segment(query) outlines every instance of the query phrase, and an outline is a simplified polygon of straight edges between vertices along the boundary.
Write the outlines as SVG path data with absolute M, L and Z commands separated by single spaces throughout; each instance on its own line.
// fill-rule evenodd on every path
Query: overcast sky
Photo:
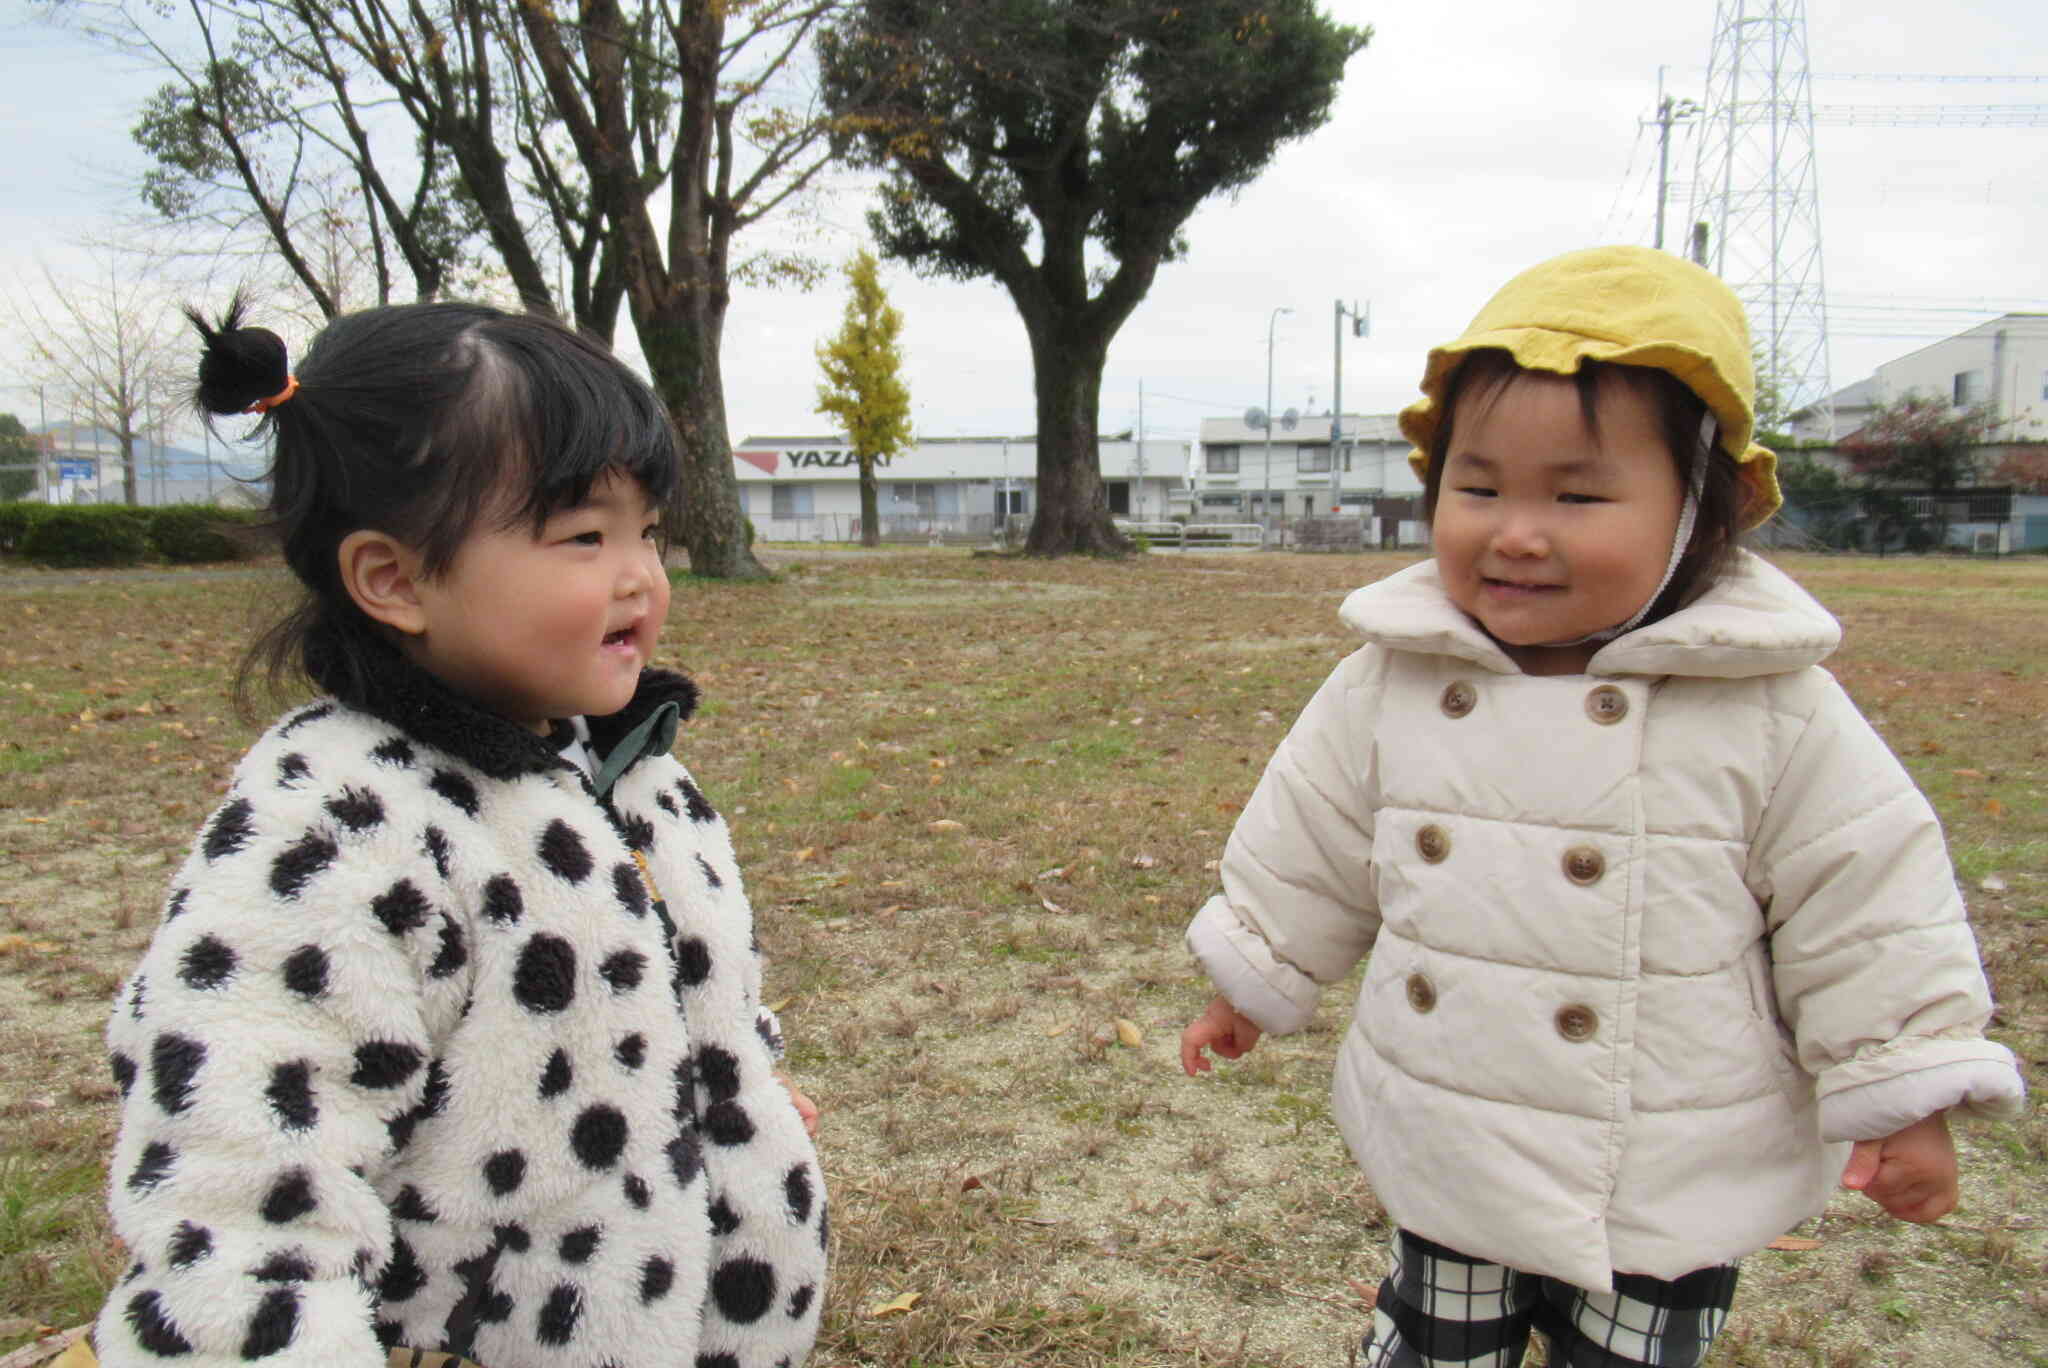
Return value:
M 1388 413 L 1411 399 L 1425 349 L 1457 332 L 1492 291 L 1513 273 L 1554 253 L 1600 242 L 1650 241 L 1656 165 L 1653 113 L 1660 65 L 1671 94 L 1702 97 L 1716 5 L 1598 0 L 1543 6 L 1523 0 L 1328 0 L 1333 16 L 1374 28 L 1373 42 L 1352 61 L 1332 120 L 1313 137 L 1284 148 L 1265 175 L 1235 199 L 1207 203 L 1188 225 L 1189 256 L 1167 267 L 1112 346 L 1101 402 L 1105 432 L 1139 425 L 1151 436 L 1193 439 L 1202 417 L 1234 415 L 1266 399 L 1268 321 L 1272 321 L 1273 408 L 1326 409 L 1331 401 L 1334 300 L 1371 304 L 1372 336 L 1343 341 L 1344 409 Z M 1877 364 L 2009 309 L 2048 309 L 2048 127 L 1821 125 L 1816 140 L 1834 388 L 1867 376 Z M 35 25 L 23 0 L 0 0 L 0 62 L 9 74 L 0 138 L 14 190 L 0 210 L 0 284 L 31 288 L 38 262 L 67 270 L 73 243 L 130 206 L 140 160 L 125 132 L 154 81 L 70 35 Z M 1813 0 L 1806 9 L 1817 106 L 2048 105 L 2048 5 L 2039 0 Z M 919 430 L 926 435 L 1023 434 L 1034 427 L 1031 370 L 1022 326 L 999 286 L 922 281 L 888 264 L 883 279 L 906 316 L 907 371 Z M 839 277 L 812 294 L 736 290 L 724 353 L 731 436 L 829 432 L 813 409 L 814 344 L 837 326 L 845 292 Z M 825 205 L 824 251 L 842 258 L 865 238 L 866 195 L 849 188 Z M 1683 224 L 1696 142 L 1683 132 L 1673 144 L 1673 224 Z M 2031 81 L 1929 83 L 1874 76 L 2030 76 Z M 0 404 L 33 421 L 32 394 L 0 387 Z

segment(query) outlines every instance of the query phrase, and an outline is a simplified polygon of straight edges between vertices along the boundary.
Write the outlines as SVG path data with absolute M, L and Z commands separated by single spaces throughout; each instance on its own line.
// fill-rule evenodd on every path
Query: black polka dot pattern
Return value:
M 538 855 L 544 866 L 557 877 L 572 885 L 579 884 L 592 873 L 593 860 L 582 837 L 564 821 L 557 819 L 550 822 L 544 831 L 538 845 Z
M 615 993 L 624 994 L 637 989 L 642 982 L 648 961 L 645 955 L 636 950 L 624 949 L 607 956 L 601 963 L 598 972 Z
M 431 911 L 427 898 L 410 879 L 401 878 L 371 900 L 371 913 L 392 936 L 403 936 L 424 926 Z
M 765 1261 L 743 1256 L 728 1260 L 718 1266 L 711 1278 L 712 1301 L 727 1319 L 739 1324 L 749 1324 L 760 1319 L 774 1302 L 776 1294 L 776 1280 L 773 1268 Z
M 393 1214 L 400 1220 L 431 1224 L 439 1221 L 439 1214 L 413 1184 L 405 1184 L 392 1204 Z
M 289 1132 L 310 1130 L 317 1124 L 319 1112 L 312 1088 L 312 1064 L 304 1058 L 274 1065 L 265 1095 L 280 1127 Z
M 628 1173 L 622 1181 L 622 1192 L 628 1203 L 636 1210 L 645 1211 L 651 1205 L 652 1191 L 646 1181 L 637 1175 Z
M 573 1081 L 573 1071 L 570 1058 L 565 1050 L 559 1047 L 552 1051 L 542 1072 L 537 1095 L 544 1099 L 556 1097 L 568 1091 Z
M 400 1086 L 418 1070 L 423 1061 L 423 1052 L 412 1044 L 390 1041 L 373 1041 L 357 1047 L 355 1054 L 356 1067 L 349 1080 L 355 1086 L 371 1089 L 387 1089 Z
M 428 1276 L 420 1265 L 413 1247 L 401 1236 L 395 1236 L 392 1242 L 392 1250 L 389 1260 L 379 1274 L 377 1286 L 378 1295 L 383 1302 L 402 1303 L 417 1295 L 429 1282 Z
M 238 962 L 235 952 L 221 939 L 209 934 L 192 943 L 181 958 L 179 978 L 187 987 L 197 991 L 211 991 L 224 987 L 234 975 Z
M 322 702 L 307 706 L 281 724 L 277 730 L 278 736 L 287 736 L 303 727 L 326 718 L 335 712 L 335 705 L 330 702 Z
M 814 1284 L 806 1284 L 795 1289 L 791 1294 L 788 1302 L 787 1313 L 790 1319 L 801 1319 L 809 1308 L 815 1296 L 816 1288 Z
M 118 1050 L 111 1053 L 110 1060 L 111 1071 L 119 1091 L 124 1098 L 130 1093 L 137 1075 L 137 1067 L 133 1059 Z
M 262 1263 L 249 1271 L 249 1276 L 256 1281 L 282 1283 L 311 1281 L 315 1274 L 313 1263 L 302 1250 L 292 1249 L 273 1254 Z
M 670 1260 L 657 1256 L 651 1256 L 642 1263 L 639 1290 L 639 1298 L 642 1305 L 649 1305 L 667 1296 L 672 1289 L 675 1281 L 675 1265 Z
M 636 918 L 644 917 L 648 909 L 648 900 L 645 885 L 636 865 L 626 862 L 613 866 L 613 885 L 616 898 L 627 913 Z
M 295 900 L 310 881 L 331 864 L 339 852 L 338 844 L 324 832 L 315 831 L 307 833 L 273 860 L 269 885 L 274 895 L 285 901 Z
M 487 881 L 483 890 L 482 910 L 485 917 L 494 924 L 505 926 L 516 924 L 523 916 L 523 897 L 516 881 L 506 874 L 498 874 Z
M 703 855 L 699 854 L 695 858 L 700 871 L 708 886 L 715 890 L 723 887 L 723 880 L 710 863 Z
M 144 1348 L 157 1355 L 167 1357 L 189 1353 L 192 1346 L 179 1332 L 163 1310 L 159 1293 L 153 1290 L 136 1294 L 126 1305 L 125 1315 L 138 1341 Z
M 169 1175 L 176 1156 L 172 1147 L 163 1141 L 151 1141 L 144 1149 L 135 1168 L 127 1179 L 127 1188 L 133 1192 L 146 1192 L 155 1188 Z
M 248 1333 L 241 1347 L 241 1357 L 246 1361 L 260 1360 L 280 1351 L 290 1344 L 297 1328 L 299 1309 L 299 1293 L 294 1288 L 277 1288 L 265 1293 L 249 1325 Z
M 479 795 L 475 784 L 465 776 L 453 770 L 439 769 L 434 772 L 429 781 L 429 787 L 437 794 L 460 810 L 464 815 L 473 819 L 478 816 L 481 807 Z
M 813 1190 L 809 1164 L 798 1164 L 787 1172 L 784 1179 L 785 1198 L 789 1217 L 793 1223 L 800 1226 L 808 1222 L 813 1202 Z
M 677 788 L 683 799 L 691 821 L 700 824 L 707 824 L 716 820 L 717 814 L 708 801 L 692 781 L 686 778 L 678 782 Z
M 166 923 L 174 920 L 183 914 L 188 906 L 190 890 L 184 886 L 172 889 L 167 899 L 162 918 Z
M 382 801 L 374 792 L 357 787 L 346 787 L 325 802 L 325 810 L 353 835 L 373 830 L 384 822 L 385 810 Z
M 468 962 L 468 952 L 466 939 L 460 927 L 453 919 L 444 913 L 440 918 L 436 956 L 427 969 L 429 977 L 436 980 L 450 978 Z
M 310 1173 L 302 1168 L 292 1168 L 277 1178 L 268 1189 L 260 1209 L 264 1219 L 273 1224 L 285 1224 L 319 1209 Z
M 491 1192 L 500 1198 L 516 1192 L 524 1180 L 527 1160 L 522 1151 L 514 1149 L 495 1152 L 484 1163 L 483 1176 Z
M 643 1066 L 646 1058 L 647 1044 L 645 1036 L 636 1032 L 621 1038 L 614 1048 L 614 1057 L 619 1065 L 629 1071 L 637 1070 Z
M 377 744 L 370 753 L 373 760 L 380 764 L 400 769 L 411 768 L 415 760 L 415 752 L 411 744 L 403 736 L 393 736 Z
M 676 973 L 678 982 L 685 988 L 701 987 L 707 980 L 713 970 L 709 948 L 701 938 L 689 937 L 681 940 L 676 944 Z
M 588 1261 L 599 1246 L 602 1238 L 602 1229 L 597 1226 L 584 1226 L 571 1231 L 562 1237 L 558 1245 L 558 1256 L 565 1264 L 580 1265 Z
M 513 990 L 515 999 L 530 1012 L 545 1014 L 561 1013 L 571 1005 L 575 996 L 576 953 L 569 942 L 549 932 L 532 936 L 520 953 L 514 975 Z
M 583 1308 L 583 1298 L 580 1290 L 571 1284 L 560 1284 L 552 1289 L 540 1311 L 535 1333 L 540 1343 L 557 1346 L 567 1344 L 573 1336 Z
M 245 798 L 236 798 L 221 807 L 217 812 L 202 841 L 202 851 L 208 861 L 215 861 L 238 852 L 247 844 L 253 833 L 251 822 L 254 806 Z
M 316 999 L 326 994 L 330 967 L 327 953 L 317 945 L 308 944 L 300 947 L 287 957 L 282 966 L 282 977 L 287 988 L 302 998 Z
M 213 1251 L 213 1238 L 210 1230 L 188 1220 L 180 1222 L 169 1243 L 167 1258 L 171 1267 L 181 1269 L 189 1267 L 210 1256 Z
M 673 1138 L 665 1148 L 671 1174 L 678 1189 L 688 1189 L 702 1171 L 703 1165 L 702 1151 L 694 1135 L 684 1134 Z
M 173 1033 L 162 1033 L 155 1038 L 151 1050 L 152 1097 L 167 1114 L 178 1114 L 186 1109 L 194 1082 L 207 1057 L 206 1047 L 199 1041 Z
M 604 1171 L 615 1165 L 624 1149 L 628 1138 L 628 1127 L 624 1115 L 613 1106 L 601 1104 L 585 1109 L 577 1118 L 571 1130 L 571 1149 L 584 1167 L 593 1171 Z
M 277 781 L 280 788 L 295 789 L 311 774 L 309 762 L 303 754 L 293 752 L 285 755 L 279 760 Z
M 430 824 L 424 828 L 422 835 L 422 848 L 434 865 L 437 874 L 444 882 L 452 877 L 452 850 L 446 834 L 437 826 Z

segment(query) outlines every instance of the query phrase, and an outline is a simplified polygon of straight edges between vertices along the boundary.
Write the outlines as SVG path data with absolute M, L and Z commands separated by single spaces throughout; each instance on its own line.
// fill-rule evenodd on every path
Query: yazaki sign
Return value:
M 814 469 L 858 469 L 858 459 L 852 449 L 806 448 L 785 450 L 771 449 L 735 450 L 733 455 L 736 460 L 743 461 L 771 476 L 778 475 L 780 463 L 786 462 L 791 473 Z M 890 456 L 877 457 L 875 464 L 885 469 L 893 462 Z

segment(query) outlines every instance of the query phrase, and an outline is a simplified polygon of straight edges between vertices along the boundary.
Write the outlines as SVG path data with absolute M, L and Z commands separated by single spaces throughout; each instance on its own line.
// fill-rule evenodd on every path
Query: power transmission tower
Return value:
M 1705 224 L 1705 264 L 1728 283 L 1746 304 L 1757 354 L 1759 399 L 1769 421 L 1781 422 L 1793 412 L 1810 409 L 1832 430 L 1824 277 L 1806 27 L 1802 0 L 1718 0 L 1691 203 L 1695 247 Z

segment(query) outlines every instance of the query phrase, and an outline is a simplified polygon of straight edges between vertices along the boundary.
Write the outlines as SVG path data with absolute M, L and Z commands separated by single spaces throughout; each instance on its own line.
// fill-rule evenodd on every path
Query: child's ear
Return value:
M 395 538 L 379 531 L 364 529 L 347 534 L 336 551 L 341 582 L 361 610 L 372 619 L 411 637 L 423 634 L 428 623 L 419 591 L 422 561 L 418 553 Z

